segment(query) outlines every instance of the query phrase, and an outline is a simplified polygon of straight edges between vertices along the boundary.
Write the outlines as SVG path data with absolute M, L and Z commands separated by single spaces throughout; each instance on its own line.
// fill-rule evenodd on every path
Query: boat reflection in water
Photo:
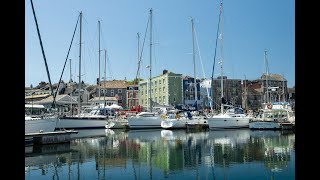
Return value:
M 115 130 L 107 129 L 98 136 L 92 137 L 87 136 L 74 138 L 68 145 L 53 145 L 44 149 L 53 149 L 53 152 L 45 151 L 26 150 L 25 179 L 47 178 L 60 179 L 165 179 L 178 179 L 182 178 L 195 179 L 295 179 L 295 133 L 288 131 L 253 131 L 249 129 L 205 131 L 197 132 L 189 132 L 185 130 L 164 130 L 160 129 L 146 130 L 131 130 L 127 131 L 119 129 Z

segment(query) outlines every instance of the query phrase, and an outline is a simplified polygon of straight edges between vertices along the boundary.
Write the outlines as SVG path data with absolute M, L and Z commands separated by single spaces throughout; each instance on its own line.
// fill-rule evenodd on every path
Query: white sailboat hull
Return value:
M 51 116 L 53 117 L 41 118 L 36 118 L 26 117 L 25 120 L 25 134 L 30 133 L 39 133 L 40 131 L 43 132 L 52 132 L 55 130 L 57 122 L 58 122 L 58 117 L 56 116 Z
M 146 129 L 157 128 L 161 128 L 161 124 L 162 118 L 160 116 L 148 117 L 141 117 L 137 116 L 135 117 L 129 117 L 128 120 L 128 125 L 130 129 Z
M 105 128 L 110 129 L 120 129 L 127 128 L 128 126 L 128 121 L 124 119 L 123 120 L 121 119 L 122 120 L 116 119 L 111 119 L 113 120 L 108 120 L 106 123 Z
M 59 122 L 57 124 L 56 129 L 64 128 L 65 129 L 78 129 L 95 128 L 105 128 L 106 123 L 106 119 L 102 118 L 61 118 Z
M 187 119 L 168 119 L 161 121 L 161 127 L 165 129 L 185 129 L 186 127 L 186 125 Z
M 249 117 L 233 117 L 221 115 L 221 116 L 210 117 L 206 120 L 208 120 L 209 128 L 212 129 L 220 128 L 225 129 L 231 129 L 244 128 L 248 128 L 249 126 L 249 122 L 251 118 Z

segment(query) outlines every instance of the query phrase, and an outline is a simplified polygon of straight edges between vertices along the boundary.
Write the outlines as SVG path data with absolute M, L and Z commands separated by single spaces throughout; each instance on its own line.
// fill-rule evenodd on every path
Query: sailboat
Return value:
M 252 118 L 252 119 L 249 123 L 249 128 L 252 129 L 293 129 L 295 126 L 295 116 L 289 103 L 285 102 L 275 102 L 271 103 L 270 100 L 269 95 L 268 78 L 269 74 L 267 56 L 266 57 L 267 52 L 265 50 L 265 56 L 266 72 L 265 77 L 266 81 L 266 99 L 264 103 L 262 103 L 262 107 L 259 111 L 256 117 Z
M 105 126 L 106 129 L 124 129 L 128 127 L 128 120 L 120 115 L 114 118 L 111 118 L 107 119 Z M 107 52 L 105 49 L 105 63 L 104 78 L 106 81 L 106 62 L 107 56 Z M 110 107 L 110 108 L 114 108 L 118 109 L 122 108 L 121 106 L 114 104 L 113 103 Z M 104 97 L 105 99 L 105 94 Z M 106 104 L 105 102 L 104 105 Z M 104 84 L 105 86 L 105 83 Z
M 219 114 L 211 116 L 207 118 L 210 130 L 211 129 L 221 128 L 225 129 L 244 128 L 248 128 L 251 117 L 248 117 L 244 112 L 242 108 L 231 106 L 233 105 L 226 105 L 224 101 L 223 86 L 223 58 L 220 59 L 222 60 L 218 63 L 221 65 L 221 111 Z M 223 11 L 222 4 L 223 6 L 222 0 L 220 2 L 220 6 L 219 23 L 222 23 L 221 22 L 222 9 Z M 222 43 L 222 33 L 220 32 L 220 43 Z M 219 26 L 220 27 L 222 27 L 218 23 L 218 31 L 220 31 Z M 226 106 L 226 110 L 224 109 Z
M 205 117 L 199 116 L 192 116 L 190 110 L 192 108 L 185 109 L 181 108 L 181 110 L 179 110 L 176 105 L 176 110 L 168 112 L 168 116 L 161 116 L 163 117 L 163 121 L 161 121 L 161 127 L 165 129 L 184 129 L 201 125 L 205 127 L 208 123 L 206 119 L 203 118 Z M 194 43 L 194 36 L 195 32 L 194 27 L 194 22 L 192 17 L 191 21 L 192 25 L 192 38 L 193 52 L 194 72 L 194 82 L 193 84 L 195 88 L 195 101 L 192 107 L 196 112 L 198 109 L 197 95 L 196 74 L 196 64 L 195 60 Z
M 53 132 L 55 129 L 58 119 L 58 115 L 53 112 L 47 112 L 44 106 L 35 104 L 31 103 L 33 104 L 25 104 L 25 134 L 31 133 L 48 132 Z M 41 39 L 37 21 L 36 17 L 32 0 L 31 0 L 31 4 L 35 21 L 37 28 L 38 35 L 40 43 L 41 46 L 47 73 L 51 90 L 51 94 L 53 95 L 53 91 L 49 72 L 44 52 Z M 31 92 L 32 95 L 35 92 Z M 54 101 L 53 104 L 54 106 Z
M 81 11 L 79 16 L 80 20 L 80 35 L 79 62 L 79 86 L 78 91 L 79 89 L 78 107 L 78 111 L 77 115 L 71 116 L 64 116 L 60 118 L 60 120 L 57 125 L 56 129 L 75 129 L 96 128 L 105 128 L 106 123 L 106 119 L 114 117 L 115 113 L 115 112 L 112 108 L 104 107 L 95 107 L 87 114 L 81 114 L 81 98 L 80 91 L 82 82 L 81 81 L 81 42 L 82 20 L 82 13 Z M 99 22 L 99 26 L 100 28 L 100 24 Z
M 141 112 L 134 116 L 128 117 L 128 125 L 130 129 L 152 128 L 161 128 L 161 122 L 162 120 L 160 112 L 152 112 L 152 100 L 151 89 L 152 83 L 151 78 L 152 80 L 151 73 L 152 56 L 151 52 L 152 54 L 152 7 L 150 10 L 150 62 L 149 69 L 150 73 L 149 82 L 149 89 L 150 87 L 149 94 L 150 101 L 149 106 L 149 112 Z M 161 108 L 162 112 L 166 112 L 166 110 L 165 108 Z

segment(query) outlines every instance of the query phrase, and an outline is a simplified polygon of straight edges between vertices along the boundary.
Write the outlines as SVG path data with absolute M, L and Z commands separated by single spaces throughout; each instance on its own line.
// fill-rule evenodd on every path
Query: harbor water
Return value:
M 25 146 L 25 179 L 29 180 L 42 179 L 136 179 L 244 179 L 248 180 L 267 179 L 295 180 L 295 135 L 294 131 L 252 130 L 248 129 L 228 130 L 213 130 L 199 131 L 154 129 L 150 130 L 125 130 L 93 129 L 91 130 L 78 130 L 78 134 L 72 134 L 72 140 L 67 143 L 29 146 Z

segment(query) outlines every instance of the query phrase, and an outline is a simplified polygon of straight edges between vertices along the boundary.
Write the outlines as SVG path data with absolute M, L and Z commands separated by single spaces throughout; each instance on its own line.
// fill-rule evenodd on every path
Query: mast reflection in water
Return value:
M 223 130 L 192 132 L 184 130 L 131 130 L 127 131 L 121 130 L 95 129 L 93 130 L 79 130 L 70 143 L 53 145 L 33 146 L 25 148 L 25 179 L 295 179 L 295 133 L 288 131 L 253 131 L 248 129 L 234 130 Z

